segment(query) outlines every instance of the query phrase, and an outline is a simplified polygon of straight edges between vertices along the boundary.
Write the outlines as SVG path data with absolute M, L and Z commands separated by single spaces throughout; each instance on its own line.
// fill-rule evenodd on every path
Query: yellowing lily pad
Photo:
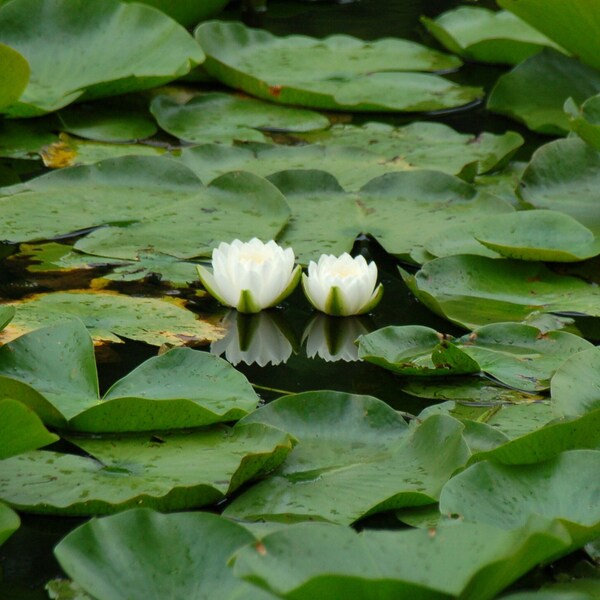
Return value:
M 83 321 L 96 341 L 122 343 L 121 337 L 141 341 L 153 345 L 171 344 L 177 346 L 188 344 L 203 344 L 220 338 L 222 332 L 217 326 L 201 320 L 183 306 L 181 302 L 128 296 L 107 292 L 91 292 L 84 290 L 34 295 L 22 301 L 8 303 L 17 309 L 15 318 L 0 335 L 0 340 L 4 343 L 38 327 L 46 326 L 76 317 Z
M 397 39 L 385 39 L 373 42 L 365 42 L 349 36 L 337 35 L 321 40 L 304 36 L 291 36 L 279 38 L 263 30 L 245 28 L 241 23 L 214 22 L 200 24 L 195 35 L 208 56 L 204 66 L 209 73 L 229 86 L 274 102 L 326 109 L 349 109 L 355 111 L 429 111 L 465 105 L 482 97 L 481 88 L 461 86 L 439 76 L 414 71 L 437 71 L 457 68 L 461 63 L 459 59 L 432 50 L 413 42 Z

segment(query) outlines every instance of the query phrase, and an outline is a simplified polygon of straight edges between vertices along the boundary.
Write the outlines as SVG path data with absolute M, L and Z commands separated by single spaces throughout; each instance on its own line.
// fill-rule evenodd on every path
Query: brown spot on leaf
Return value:
M 268 91 L 271 96 L 275 97 L 279 97 L 281 93 L 282 89 L 282 85 L 275 85 L 273 86 L 269 86 Z
M 261 556 L 265 556 L 267 555 L 267 551 L 265 545 L 261 542 L 260 541 L 256 543 L 255 547 L 257 551 Z

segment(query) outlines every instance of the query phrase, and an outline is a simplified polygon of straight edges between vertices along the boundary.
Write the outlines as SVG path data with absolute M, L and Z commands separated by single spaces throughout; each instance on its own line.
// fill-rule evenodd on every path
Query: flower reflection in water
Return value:
M 328 362 L 344 361 L 348 362 L 359 361 L 358 348 L 354 342 L 359 336 L 369 333 L 373 328 L 369 326 L 369 319 L 362 317 L 347 317 L 343 319 L 327 316 L 323 314 L 316 314 L 304 331 L 302 341 L 306 343 L 306 355 L 310 358 L 319 357 Z
M 243 314 L 231 309 L 225 316 L 221 325 L 228 330 L 225 337 L 211 344 L 210 353 L 217 355 L 224 354 L 226 359 L 234 366 L 240 363 L 251 365 L 256 364 L 262 367 L 269 365 L 278 365 L 287 362 L 293 351 L 293 337 L 286 324 L 277 313 L 263 312 L 255 314 Z

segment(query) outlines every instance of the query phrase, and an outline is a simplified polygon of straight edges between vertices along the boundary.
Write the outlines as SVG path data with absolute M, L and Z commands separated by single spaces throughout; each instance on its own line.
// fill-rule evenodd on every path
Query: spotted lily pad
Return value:
M 446 49 L 459 55 L 466 59 L 488 63 L 498 63 L 515 65 L 548 46 L 557 47 L 557 45 L 539 31 L 508 11 L 493 11 L 483 7 L 463 6 L 449 11 L 433 19 L 421 16 L 421 21 L 427 29 Z
M 575 277 L 559 275 L 551 271 L 544 264 L 504 259 L 493 259 L 481 256 L 457 255 L 436 259 L 425 264 L 415 276 L 402 272 L 404 280 L 414 294 L 434 312 L 461 326 L 472 329 L 480 325 L 501 321 L 522 321 L 537 313 L 578 313 L 600 318 L 600 288 Z
M 0 6 L 0 41 L 11 46 L 23 55 L 31 66 L 31 76 L 25 91 L 18 101 L 1 110 L 12 116 L 33 116 L 59 109 L 74 101 L 118 94 L 153 87 L 184 75 L 203 60 L 204 56 L 200 48 L 183 28 L 161 13 L 139 4 L 124 5 L 116 0 L 95 0 L 74 4 L 72 0 L 20 0 Z M 82 56 L 93 56 L 93 61 L 82 60 Z
M 129 296 L 108 292 L 82 291 L 59 292 L 35 295 L 8 305 L 18 308 L 16 316 L 0 335 L 0 340 L 6 342 L 24 333 L 42 326 L 50 325 L 77 317 L 83 321 L 96 341 L 122 343 L 121 337 L 132 339 L 158 346 L 166 343 L 178 346 L 188 343 L 204 343 L 218 339 L 221 333 L 219 328 L 205 321 L 199 319 L 179 302 Z
M 245 28 L 241 23 L 215 22 L 200 24 L 195 35 L 208 56 L 204 66 L 209 73 L 231 87 L 243 90 L 255 96 L 275 102 L 325 109 L 348 109 L 354 111 L 429 111 L 466 105 L 482 96 L 482 89 L 457 85 L 439 76 L 414 72 L 453 69 L 460 65 L 460 59 L 436 52 L 413 42 L 397 39 L 385 39 L 374 42 L 365 42 L 349 36 L 337 35 L 320 40 L 303 36 L 291 36 L 279 38 L 263 30 Z
M 157 96 L 151 104 L 151 110 L 162 129 L 183 140 L 196 143 L 221 142 L 230 142 L 234 140 L 265 142 L 269 139 L 261 132 L 268 131 L 285 131 L 298 132 L 322 129 L 329 127 L 329 121 L 326 117 L 315 112 L 303 109 L 282 107 L 256 99 L 220 93 L 210 93 L 194 97 L 185 104 L 180 104 L 168 96 Z
M 164 511 L 182 510 L 217 503 L 247 481 L 266 473 L 281 463 L 292 447 L 290 435 L 262 424 L 232 427 L 216 426 L 193 433 L 166 433 L 159 436 L 146 435 L 134 437 L 70 438 L 71 442 L 80 447 L 88 456 L 42 451 L 34 451 L 4 460 L 0 477 L 0 497 L 10 505 L 28 512 L 67 515 L 92 515 L 116 512 L 133 507 L 149 507 Z
M 412 376 L 455 375 L 484 372 L 508 386 L 527 391 L 543 390 L 550 388 L 550 378 L 568 356 L 593 347 L 589 342 L 573 334 L 557 331 L 544 334 L 534 327 L 515 323 L 499 323 L 481 327 L 462 337 L 454 339 L 423 326 L 386 327 L 359 338 L 359 357 L 402 375 Z

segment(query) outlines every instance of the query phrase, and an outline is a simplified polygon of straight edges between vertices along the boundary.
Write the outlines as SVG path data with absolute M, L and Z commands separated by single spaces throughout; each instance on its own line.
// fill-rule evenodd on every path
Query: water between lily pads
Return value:
M 460 334 L 459 330 L 431 313 L 410 294 L 398 275 L 397 262 L 372 241 L 358 240 L 355 249 L 376 261 L 386 290 L 382 301 L 373 314 L 359 319 L 339 320 L 324 319 L 312 311 L 298 290 L 280 307 L 265 317 L 282 338 L 277 350 L 251 356 L 239 348 L 229 348 L 224 354 L 249 378 L 266 403 L 284 392 L 330 389 L 376 396 L 398 410 L 415 414 L 434 402 L 408 395 L 399 390 L 395 376 L 372 365 L 352 360 L 352 345 L 344 347 L 344 341 L 387 325 L 421 324 L 450 334 Z M 424 41 L 418 20 L 421 13 L 431 17 L 459 3 L 445 0 L 365 0 L 353 3 L 307 2 L 272 2 L 268 12 L 248 19 L 278 34 L 299 33 L 318 37 L 334 33 L 346 33 L 367 39 L 394 36 Z M 4 600 L 41 600 L 47 598 L 44 586 L 48 580 L 62 574 L 52 554 L 53 546 L 82 520 L 76 519 L 24 516 L 21 528 L 0 550 L 0 597 Z M 524 130 L 513 122 L 490 115 L 479 105 L 466 110 L 451 112 L 434 118 L 464 133 L 517 131 L 527 139 L 517 158 L 527 160 L 532 150 L 546 140 Z M 136 341 L 99 351 L 99 367 L 102 391 L 156 352 L 156 348 Z M 13 272 L 1 275 L 0 286 L 5 297 L 18 298 L 34 291 L 82 287 L 84 283 L 77 281 L 35 279 L 30 272 Z M 461 83 L 484 86 L 488 90 L 502 70 L 478 65 L 468 65 L 450 77 Z M 235 319 L 209 298 L 197 303 L 197 312 L 229 320 Z M 415 120 L 413 116 L 395 116 L 369 115 L 356 118 L 353 122 L 380 121 L 399 125 Z M 150 282 L 138 290 L 158 297 L 165 291 L 159 285 Z M 339 344 L 334 347 L 323 345 L 324 331 L 337 336 Z M 240 8 L 234 4 L 224 14 L 225 18 L 240 19 Z M 598 332 L 591 332 L 590 336 L 598 338 Z

